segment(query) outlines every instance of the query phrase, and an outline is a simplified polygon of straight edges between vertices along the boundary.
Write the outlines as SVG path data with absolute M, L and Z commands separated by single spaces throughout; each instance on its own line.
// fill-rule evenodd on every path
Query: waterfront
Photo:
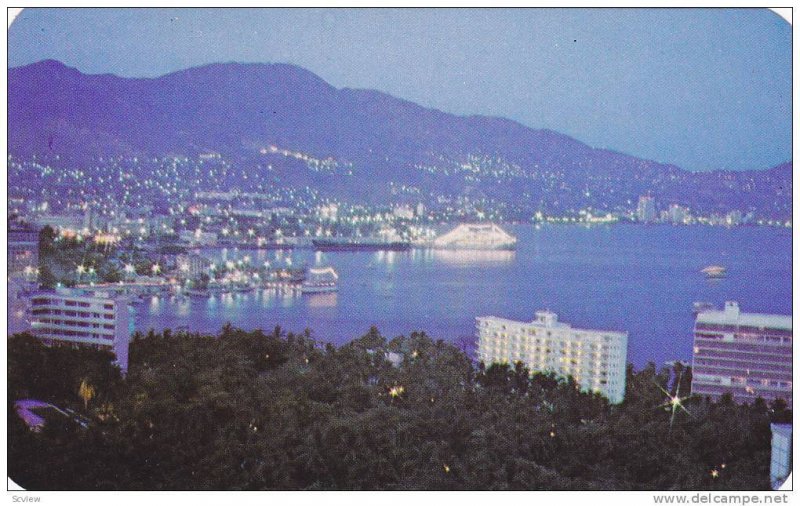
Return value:
M 693 301 L 706 301 L 721 306 L 725 300 L 738 300 L 744 311 L 791 314 L 791 230 L 760 227 L 725 228 L 624 225 L 585 227 L 585 226 L 508 227 L 519 238 L 516 251 L 483 252 L 419 250 L 400 252 L 359 252 L 267 251 L 212 249 L 199 252 L 217 261 L 244 259 L 246 255 L 256 266 L 268 261 L 277 267 L 289 256 L 293 265 L 332 265 L 340 275 L 338 293 L 303 295 L 295 291 L 266 290 L 179 301 L 165 297 L 149 299 L 136 306 L 136 329 L 141 330 L 185 327 L 192 331 L 215 332 L 226 322 L 248 330 L 258 328 L 270 331 L 277 325 L 297 333 L 309 327 L 318 341 L 340 344 L 361 335 L 375 324 L 387 338 L 423 329 L 434 338 L 457 343 L 474 341 L 474 318 L 485 314 L 529 321 L 536 309 L 551 309 L 572 326 L 629 331 L 628 360 L 640 367 L 650 359 L 659 364 L 672 359 L 691 360 L 692 345 Z M 727 266 L 727 278 L 707 280 L 699 270 L 714 263 Z

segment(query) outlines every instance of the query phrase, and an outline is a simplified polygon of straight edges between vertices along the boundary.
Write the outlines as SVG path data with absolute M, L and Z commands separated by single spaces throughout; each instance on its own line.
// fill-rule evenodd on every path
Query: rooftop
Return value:
M 523 325 L 530 327 L 565 329 L 574 329 L 568 322 L 559 322 L 557 318 L 557 314 L 548 310 L 535 312 L 535 320 L 528 322 L 512 320 L 494 316 L 485 316 L 477 317 L 476 321 L 487 320 L 497 323 L 515 325 Z M 604 332 L 616 335 L 627 335 L 627 332 L 614 331 L 610 331 L 599 329 L 590 329 L 574 328 L 575 331 L 598 332 Z
M 49 296 L 72 297 L 103 299 L 113 299 L 112 294 L 106 291 L 100 290 L 95 290 L 80 288 L 66 288 L 62 287 L 51 290 L 42 289 L 35 292 L 31 296 Z
M 698 313 L 696 321 L 700 323 L 728 325 L 736 325 L 787 330 L 792 330 L 792 317 L 788 315 L 765 314 L 759 313 L 747 313 L 741 312 L 737 302 L 733 301 L 727 301 L 723 310 L 711 310 Z

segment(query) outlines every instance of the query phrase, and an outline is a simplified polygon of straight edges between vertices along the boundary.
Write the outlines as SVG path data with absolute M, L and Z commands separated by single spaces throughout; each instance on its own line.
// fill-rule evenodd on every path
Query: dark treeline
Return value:
M 626 402 L 614 407 L 602 397 L 580 392 L 573 381 L 540 374 L 531 375 L 522 365 L 475 365 L 458 348 L 420 333 L 388 340 L 374 330 L 344 346 L 317 345 L 309 334 L 246 332 L 227 326 L 216 336 L 166 332 L 135 336 L 131 344 L 129 374 L 122 379 L 108 352 L 45 347 L 29 335 L 13 336 L 8 343 L 9 476 L 24 488 L 37 490 L 106 489 L 138 490 L 341 489 L 518 489 L 522 490 L 599 489 L 769 489 L 770 421 L 790 421 L 791 414 L 781 402 L 740 406 L 725 398 L 716 404 L 700 398 L 684 401 L 689 413 L 679 412 L 670 426 L 671 413 L 662 407 L 667 398 L 662 390 L 688 392 L 689 371 L 628 368 Z M 41 433 L 32 432 L 15 413 L 13 401 L 28 398 L 44 400 L 62 408 L 70 408 L 91 420 L 87 428 L 64 417 L 50 417 Z

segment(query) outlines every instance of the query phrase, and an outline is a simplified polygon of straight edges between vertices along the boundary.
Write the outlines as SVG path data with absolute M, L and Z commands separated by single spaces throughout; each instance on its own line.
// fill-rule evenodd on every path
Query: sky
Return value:
M 694 170 L 767 168 L 791 159 L 791 25 L 769 10 L 758 9 L 24 9 L 8 30 L 9 68 L 51 58 L 88 73 L 109 73 L 130 77 L 151 77 L 212 62 L 279 62 L 300 65 L 337 87 L 375 89 L 450 113 L 503 116 L 534 128 L 548 128 L 571 136 L 595 147 L 606 148 Z

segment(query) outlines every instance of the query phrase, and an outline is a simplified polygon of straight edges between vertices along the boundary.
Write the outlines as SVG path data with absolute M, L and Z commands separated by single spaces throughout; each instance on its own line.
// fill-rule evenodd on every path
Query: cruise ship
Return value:
M 461 224 L 451 231 L 435 239 L 433 243 L 434 248 L 441 249 L 472 250 L 512 250 L 516 248 L 517 238 L 506 232 L 496 224 L 490 223 L 484 224 Z
M 301 284 L 300 291 L 305 294 L 333 292 L 338 290 L 338 275 L 332 267 L 326 267 L 322 268 L 308 268 L 305 279 Z

